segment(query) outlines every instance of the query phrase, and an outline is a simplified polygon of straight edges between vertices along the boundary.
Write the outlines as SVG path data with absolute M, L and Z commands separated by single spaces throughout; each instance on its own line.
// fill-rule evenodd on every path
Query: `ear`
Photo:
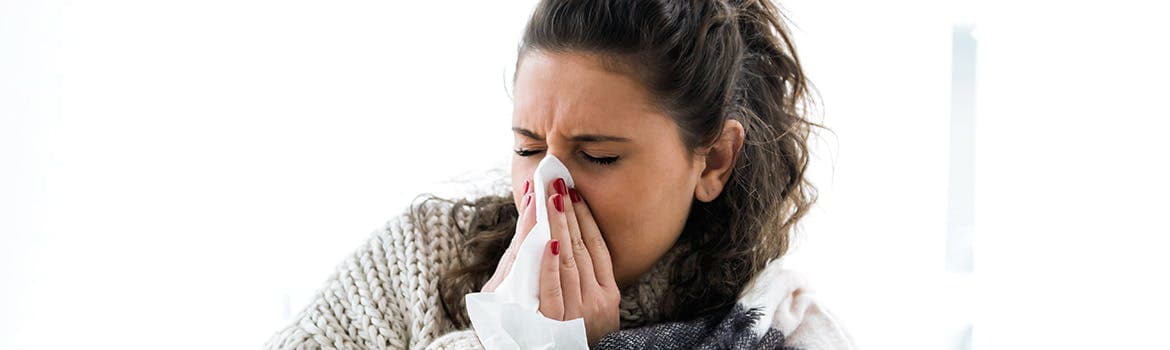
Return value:
M 728 119 L 725 123 L 722 133 L 714 143 L 706 148 L 705 155 L 700 155 L 704 160 L 704 166 L 695 189 L 695 199 L 704 202 L 709 202 L 717 198 L 727 183 L 734 168 L 738 155 L 742 149 L 745 137 L 745 131 L 741 123 L 736 120 Z

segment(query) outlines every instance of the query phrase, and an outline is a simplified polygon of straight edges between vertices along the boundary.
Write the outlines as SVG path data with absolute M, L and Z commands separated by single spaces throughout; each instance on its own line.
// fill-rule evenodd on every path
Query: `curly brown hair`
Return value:
M 779 9 L 768 0 L 542 0 L 532 14 L 519 47 L 519 57 L 532 50 L 591 53 L 636 78 L 652 93 L 659 107 L 675 121 L 684 144 L 691 154 L 716 142 L 727 119 L 738 120 L 744 127 L 747 138 L 723 193 L 711 202 L 694 201 L 678 243 L 685 251 L 669 276 L 674 289 L 663 302 L 664 321 L 686 320 L 731 307 L 746 283 L 770 261 L 786 253 L 794 226 L 816 199 L 816 191 L 805 177 L 809 156 L 808 141 L 813 128 L 820 126 L 806 118 L 810 89 Z M 469 325 L 462 296 L 478 290 L 490 277 L 514 233 L 518 214 L 511 193 L 452 201 L 432 196 L 426 199 L 453 202 L 453 210 L 474 209 L 470 225 L 461 229 L 464 241 L 457 263 L 438 282 L 445 312 L 459 328 Z

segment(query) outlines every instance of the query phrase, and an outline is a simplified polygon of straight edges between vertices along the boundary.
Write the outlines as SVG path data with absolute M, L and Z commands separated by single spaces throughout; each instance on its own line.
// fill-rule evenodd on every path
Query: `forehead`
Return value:
M 659 123 L 666 117 L 655 108 L 648 92 L 636 79 L 609 69 L 595 55 L 576 53 L 549 53 L 542 51 L 531 51 L 524 54 L 517 70 L 513 100 L 514 104 L 513 125 L 541 132 L 576 132 L 635 130 Z

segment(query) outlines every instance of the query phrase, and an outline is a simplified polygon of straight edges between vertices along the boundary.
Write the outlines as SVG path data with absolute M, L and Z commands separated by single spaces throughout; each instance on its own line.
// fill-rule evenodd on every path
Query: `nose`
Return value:
M 548 151 L 547 149 L 546 154 L 553 155 L 559 160 L 567 166 L 570 164 L 566 163 L 570 160 L 569 156 L 571 155 L 571 151 L 566 150 L 563 148 L 554 148 L 553 146 L 549 146 Z
M 572 176 L 577 168 L 578 165 L 574 162 L 573 155 L 573 150 L 567 147 L 561 147 L 550 145 L 543 154 L 545 155 L 538 161 L 538 164 L 548 161 L 550 155 L 556 158 L 566 171 Z M 550 195 L 554 193 L 551 182 L 549 185 Z

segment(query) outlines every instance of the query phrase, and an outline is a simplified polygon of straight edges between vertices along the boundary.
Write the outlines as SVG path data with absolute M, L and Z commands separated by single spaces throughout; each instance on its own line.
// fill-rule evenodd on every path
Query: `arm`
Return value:
M 482 344 L 479 341 L 473 330 L 468 329 L 449 333 L 437 339 L 426 347 L 425 350 L 479 350 L 484 349 Z
M 442 312 L 437 285 L 439 270 L 453 259 L 455 234 L 448 204 L 437 203 L 414 206 L 426 219 L 424 225 L 416 225 L 408 213 L 390 220 L 384 228 L 373 233 L 369 239 L 340 264 L 308 305 L 291 323 L 272 337 L 264 347 L 271 349 L 302 349 L 335 348 L 343 349 L 388 348 L 398 349 L 421 348 L 449 330 L 451 323 Z

